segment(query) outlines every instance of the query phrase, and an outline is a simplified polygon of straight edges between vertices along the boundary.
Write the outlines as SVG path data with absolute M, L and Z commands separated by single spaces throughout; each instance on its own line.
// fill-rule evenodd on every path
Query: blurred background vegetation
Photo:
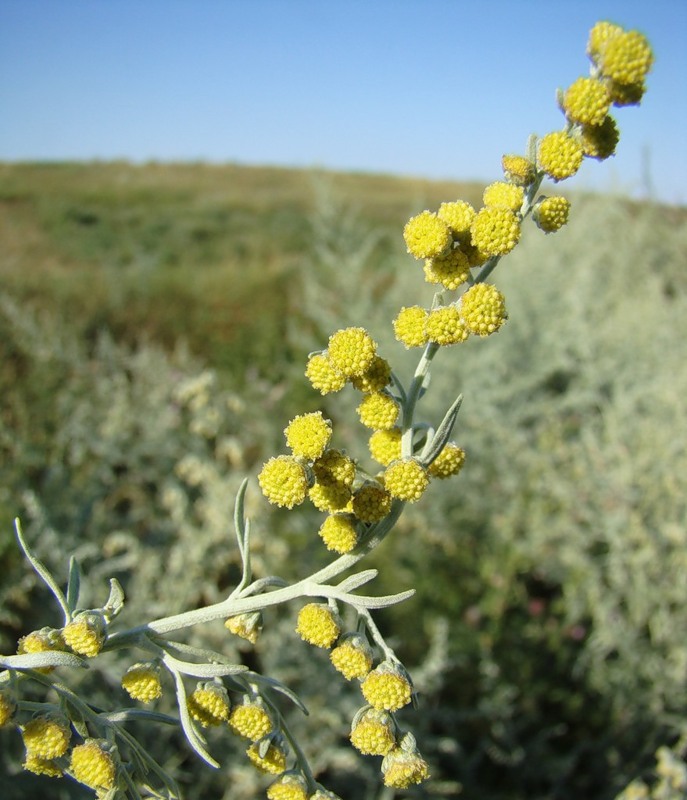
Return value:
M 633 780 L 638 797 L 683 798 L 687 789 L 682 753 L 687 705 L 687 494 L 687 399 L 687 215 L 686 210 L 610 197 L 574 196 L 571 222 L 562 232 L 547 237 L 528 223 L 521 245 L 496 270 L 494 281 L 505 294 L 511 319 L 498 336 L 440 352 L 423 413 L 435 425 L 457 392 L 466 395 L 455 437 L 469 452 L 460 479 L 433 487 L 371 559 L 380 571 L 377 593 L 416 587 L 415 599 L 378 614 L 380 626 L 416 679 L 421 710 L 404 714 L 432 768 L 433 780 L 410 797 L 613 799 Z M 18 636 L 58 620 L 17 551 L 10 521 L 18 515 L 41 558 L 64 578 L 68 554 L 75 551 L 89 577 L 84 602 L 104 603 L 107 577 L 117 576 L 128 594 L 124 625 L 221 599 L 240 573 L 230 525 L 233 496 L 244 475 L 254 476 L 265 458 L 283 449 L 282 428 L 293 414 L 321 407 L 333 421 L 338 446 L 365 460 L 366 434 L 353 414 L 354 397 L 315 395 L 303 377 L 305 357 L 339 327 L 361 323 L 371 331 L 396 370 L 406 378 L 417 357 L 394 344 L 390 322 L 401 305 L 429 304 L 432 292 L 403 248 L 401 228 L 410 214 L 459 197 L 479 204 L 482 186 L 364 175 L 229 166 L 99 163 L 0 165 L 0 651 L 13 652 Z M 312 717 L 293 721 L 321 780 L 347 800 L 385 800 L 376 759 L 359 758 L 345 740 L 360 694 L 292 634 L 296 608 L 271 611 L 256 651 L 245 652 L 218 623 L 187 638 L 220 648 L 301 690 Z M 249 495 L 257 573 L 300 577 L 328 560 L 318 537 L 319 515 L 313 511 L 283 512 L 266 507 L 253 481 Z M 140 729 L 139 735 L 193 797 L 252 799 L 265 786 L 226 735 L 213 746 L 226 767 L 218 775 L 196 761 L 180 738 Z M 18 738 L 4 733 L 0 769 L 13 776 L 9 797 L 83 797 L 77 786 L 21 774 Z M 114 660 L 107 676 L 83 676 L 84 690 L 111 705 L 125 664 Z

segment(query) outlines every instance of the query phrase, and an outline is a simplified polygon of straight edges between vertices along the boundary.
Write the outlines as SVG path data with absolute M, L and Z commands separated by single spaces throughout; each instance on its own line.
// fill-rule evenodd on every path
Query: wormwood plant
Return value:
M 244 511 L 248 481 L 243 481 L 235 502 L 234 528 L 243 571 L 239 583 L 219 602 L 121 629 L 116 622 L 125 602 L 120 584 L 112 578 L 108 600 L 99 608 L 79 607 L 81 574 L 75 558 L 70 559 L 66 592 L 33 552 L 17 519 L 15 532 L 25 556 L 52 593 L 65 621 L 61 628 L 39 628 L 20 639 L 16 654 L 0 657 L 0 724 L 20 732 L 26 751 L 23 768 L 55 779 L 67 775 L 95 791 L 98 798 L 178 797 L 176 783 L 132 734 L 129 722 L 181 727 L 191 748 L 211 766 L 219 767 L 203 729 L 223 727 L 246 742 L 246 757 L 258 770 L 276 777 L 267 790 L 268 800 L 325 800 L 336 796 L 318 782 L 285 716 L 284 702 L 307 709 L 287 685 L 216 652 L 182 642 L 177 634 L 221 618 L 229 632 L 255 645 L 268 608 L 303 599 L 295 632 L 307 643 L 329 651 L 332 666 L 345 680 L 360 682 L 360 708 L 351 721 L 350 743 L 363 755 L 380 756 L 384 784 L 392 790 L 408 788 L 430 779 L 430 767 L 397 713 L 417 700 L 411 677 L 375 623 L 373 611 L 407 600 L 413 589 L 379 597 L 358 592 L 377 575 L 374 569 L 354 569 L 392 533 L 406 505 L 419 502 L 433 481 L 452 479 L 462 470 L 466 453 L 452 438 L 462 399 L 459 395 L 436 425 L 420 417 L 434 358 L 454 356 L 450 349 L 473 337 L 486 338 L 500 330 L 507 318 L 505 297 L 488 279 L 501 259 L 518 245 L 522 224 L 530 217 L 544 233 L 554 233 L 567 223 L 570 205 L 566 198 L 540 192 L 546 176 L 557 183 L 574 175 L 585 158 L 606 159 L 614 153 L 620 135 L 609 108 L 639 104 L 653 56 L 644 36 L 604 21 L 594 26 L 587 42 L 592 74 L 577 80 L 557 97 L 566 122 L 562 129 L 529 141 L 526 155 L 503 156 L 504 179 L 485 188 L 481 210 L 460 199 L 410 218 L 403 233 L 408 252 L 422 263 L 425 281 L 438 288 L 430 306 L 403 306 L 392 322 L 396 340 L 421 354 L 408 383 L 395 373 L 366 329 L 353 326 L 332 332 L 325 349 L 309 355 L 305 373 L 314 389 L 325 395 L 346 389 L 361 393 L 357 416 L 370 433 L 365 454 L 356 457 L 335 446 L 333 423 L 320 411 L 295 416 L 283 430 L 288 453 L 272 456 L 257 477 L 266 500 L 289 511 L 307 501 L 324 514 L 318 533 L 326 549 L 337 556 L 325 566 L 292 584 L 275 575 L 255 578 L 251 562 L 250 526 Z M 118 679 L 134 703 L 122 708 L 102 708 L 74 689 L 73 670 L 90 668 L 108 678 L 108 653 L 131 653 L 131 664 Z M 174 691 L 178 715 L 167 715 L 146 708 L 165 692 Z

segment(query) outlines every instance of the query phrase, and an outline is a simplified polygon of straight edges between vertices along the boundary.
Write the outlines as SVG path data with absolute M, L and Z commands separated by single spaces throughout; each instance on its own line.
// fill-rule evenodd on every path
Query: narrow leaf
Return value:
M 19 519 L 15 517 L 15 530 L 20 546 L 26 557 L 36 572 L 46 584 L 57 600 L 63 611 L 66 624 L 70 619 L 70 613 L 67 601 L 61 589 L 49 571 L 38 558 L 33 555 L 23 535 L 21 524 Z
M 80 591 L 81 575 L 80 566 L 76 558 L 72 556 L 69 563 L 69 571 L 67 591 L 67 605 L 71 616 L 77 607 Z
M 425 448 L 420 460 L 424 467 L 428 467 L 437 457 L 441 452 L 452 434 L 456 419 L 462 403 L 463 398 L 461 394 L 448 410 L 436 432 L 433 438 Z

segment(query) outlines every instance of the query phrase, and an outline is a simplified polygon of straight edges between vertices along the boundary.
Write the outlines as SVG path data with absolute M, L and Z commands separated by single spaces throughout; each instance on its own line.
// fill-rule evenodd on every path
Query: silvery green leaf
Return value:
M 46 651 L 38 653 L 33 653 L 18 655 L 0 656 L 0 667 L 16 669 L 35 669 L 58 666 L 89 668 L 88 667 L 87 659 L 72 653 L 57 651 Z
M 164 654 L 163 659 L 164 663 L 174 670 L 182 674 L 193 677 L 206 679 L 237 674 L 248 671 L 248 667 L 244 665 L 230 664 L 200 664 L 182 661 L 176 659 L 168 654 Z
M 191 747 L 206 763 L 215 768 L 219 768 L 219 763 L 212 758 L 205 748 L 205 742 L 200 735 L 194 725 L 189 713 L 187 705 L 187 696 L 181 675 L 173 670 L 171 670 L 175 680 L 177 699 L 180 716 L 180 720 L 182 728 Z
M 433 438 L 428 444 L 422 454 L 420 461 L 424 467 L 428 467 L 438 456 L 451 436 L 459 410 L 461 406 L 463 398 L 461 394 L 448 410 L 436 432 Z
M 350 576 L 340 583 L 338 584 L 337 588 L 342 591 L 349 592 L 353 591 L 363 585 L 374 579 L 378 574 L 378 570 L 374 569 L 368 569 Z
M 110 582 L 110 594 L 107 602 L 103 610 L 106 616 L 110 618 L 114 618 L 120 613 L 123 608 L 125 599 L 123 590 L 117 579 L 111 577 Z
M 33 555 L 23 535 L 20 519 L 15 517 L 15 530 L 21 548 L 27 558 L 36 572 L 46 584 L 57 600 L 63 611 L 65 619 L 65 623 L 69 621 L 70 617 L 69 607 L 65 597 L 59 586 L 49 571 L 38 558 Z
M 69 563 L 69 571 L 67 591 L 67 605 L 71 615 L 77 607 L 80 590 L 81 575 L 80 566 L 76 558 L 72 556 Z
M 266 684 L 273 690 L 283 695 L 293 702 L 305 715 L 310 715 L 306 707 L 300 698 L 287 686 L 275 679 L 259 674 L 257 682 L 261 684 Z
M 179 720 L 168 715 L 153 711 L 140 708 L 127 708 L 105 713 L 98 714 L 99 718 L 115 723 L 126 722 L 135 719 L 143 719 L 164 724 L 177 725 Z
M 322 596 L 340 601 L 354 607 L 358 606 L 368 609 L 377 609 L 387 607 L 404 601 L 416 594 L 414 589 L 408 590 L 394 595 L 380 596 L 376 597 L 360 595 L 355 595 L 339 591 L 337 587 L 321 586 L 319 594 Z

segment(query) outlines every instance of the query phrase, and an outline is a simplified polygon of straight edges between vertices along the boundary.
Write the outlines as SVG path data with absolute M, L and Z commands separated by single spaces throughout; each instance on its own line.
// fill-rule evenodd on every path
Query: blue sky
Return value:
M 589 71 L 585 50 L 588 29 L 597 19 L 608 19 L 647 33 L 658 55 L 642 107 L 617 110 L 622 136 L 617 156 L 606 163 L 586 162 L 574 186 L 619 190 L 642 195 L 649 182 L 658 197 L 669 202 L 687 202 L 687 163 L 683 141 L 687 125 L 687 2 L 683 0 L 501 0 L 155 0 L 0 0 L 0 160 L 91 159 L 190 160 L 307 166 L 486 181 L 499 177 L 502 152 L 522 152 L 529 132 L 542 134 L 562 126 L 553 93 Z

